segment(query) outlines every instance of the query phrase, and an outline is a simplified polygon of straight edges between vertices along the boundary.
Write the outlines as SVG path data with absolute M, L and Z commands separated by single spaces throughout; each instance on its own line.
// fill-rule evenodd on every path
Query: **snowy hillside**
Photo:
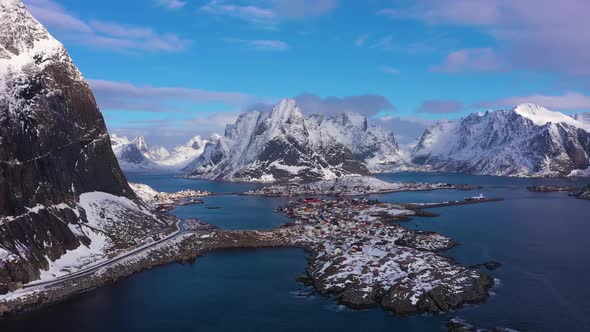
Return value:
M 426 131 L 412 152 L 412 162 L 438 171 L 465 172 L 475 174 L 514 176 L 549 176 L 568 175 L 574 171 L 587 169 L 590 165 L 590 139 L 589 126 L 578 119 L 531 104 L 522 104 L 512 110 L 506 110 L 473 114 L 456 122 L 442 121 Z
M 225 137 L 221 137 L 216 145 L 209 145 L 201 156 L 185 169 L 191 177 L 233 181 L 260 182 L 289 181 L 320 179 L 331 179 L 346 175 L 368 174 L 370 170 L 380 171 L 404 166 L 405 164 L 399 155 L 398 148 L 392 133 L 387 132 L 380 128 L 369 125 L 364 117 L 349 113 L 333 118 L 316 115 L 305 117 L 293 99 L 284 99 L 270 112 L 253 111 L 241 115 L 235 124 L 227 126 Z

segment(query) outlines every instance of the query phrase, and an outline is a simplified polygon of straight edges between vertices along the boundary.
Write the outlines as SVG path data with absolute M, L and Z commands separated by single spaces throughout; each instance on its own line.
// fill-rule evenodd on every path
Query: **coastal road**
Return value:
M 66 281 L 72 280 L 93 274 L 100 269 L 117 263 L 125 259 L 144 252 L 166 241 L 168 241 L 177 237 L 186 231 L 184 225 L 184 221 L 180 220 L 176 225 L 177 227 L 177 231 L 161 239 L 148 244 L 143 245 L 128 252 L 121 254 L 118 256 L 109 260 L 92 265 L 78 271 L 51 280 L 31 283 L 23 285 L 22 289 L 25 290 L 41 287 L 51 286 Z

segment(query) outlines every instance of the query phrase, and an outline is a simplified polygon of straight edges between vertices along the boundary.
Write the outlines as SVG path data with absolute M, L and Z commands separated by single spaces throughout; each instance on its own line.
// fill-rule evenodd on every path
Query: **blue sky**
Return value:
M 360 112 L 370 117 L 373 122 L 393 128 L 403 141 L 419 134 L 424 127 L 436 119 L 457 118 L 473 111 L 509 107 L 521 102 L 534 102 L 568 113 L 590 110 L 590 25 L 584 14 L 590 12 L 589 2 L 574 0 L 563 1 L 537 0 L 508 1 L 502 0 L 420 0 L 416 1 L 290 0 L 128 0 L 122 1 L 24 0 L 30 10 L 67 48 L 92 87 L 111 131 L 130 136 L 142 134 L 155 143 L 170 146 L 181 142 L 196 134 L 208 135 L 220 131 L 240 113 L 257 103 L 273 103 L 284 97 L 297 97 L 304 111 L 333 113 L 335 108 Z

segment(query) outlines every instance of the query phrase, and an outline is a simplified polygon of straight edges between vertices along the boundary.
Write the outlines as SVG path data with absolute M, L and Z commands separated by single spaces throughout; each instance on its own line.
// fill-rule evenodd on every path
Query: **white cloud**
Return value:
M 200 7 L 200 11 L 209 14 L 222 17 L 230 17 L 265 27 L 273 28 L 282 21 L 287 20 L 297 20 L 320 16 L 328 13 L 335 9 L 338 5 L 338 0 L 248 0 L 240 2 L 220 0 L 212 0 Z
M 400 71 L 399 69 L 387 66 L 385 66 L 381 68 L 381 71 L 386 74 L 393 75 L 397 75 L 401 72 Z
M 155 0 L 154 2 L 156 6 L 159 6 L 164 7 L 170 9 L 179 9 L 184 7 L 187 3 L 186 1 L 178 0 Z
M 431 67 L 431 71 L 438 72 L 454 73 L 467 72 L 491 72 L 503 70 L 504 68 L 499 58 L 493 50 L 489 48 L 473 48 L 469 49 L 464 49 L 451 52 L 443 61 L 441 64 Z
M 365 44 L 366 41 L 368 40 L 369 36 L 368 34 L 364 34 L 357 37 L 357 39 L 355 41 L 355 45 L 359 47 Z
M 494 108 L 502 106 L 512 107 L 522 103 L 531 103 L 536 104 L 555 110 L 590 110 L 590 96 L 577 92 L 570 92 L 572 91 L 557 95 L 533 94 L 526 96 L 514 96 L 491 101 L 484 101 L 476 105 L 480 107 Z
M 285 42 L 278 40 L 264 40 L 250 39 L 246 39 L 226 38 L 225 41 L 231 43 L 235 43 L 240 44 L 250 49 L 261 51 L 285 51 L 289 49 L 289 45 Z
M 164 34 L 156 32 L 152 28 L 131 26 L 118 23 L 93 20 L 88 22 L 71 14 L 61 5 L 51 0 L 25 0 L 26 5 L 32 15 L 51 30 L 63 35 L 63 39 L 81 44 L 120 51 L 131 51 L 136 50 L 153 51 L 176 52 L 184 50 L 191 44 L 190 40 L 182 38 L 174 34 Z
M 230 105 L 243 105 L 249 103 L 253 98 L 246 94 L 235 92 L 222 92 L 180 87 L 162 87 L 140 86 L 129 83 L 104 80 L 89 79 L 88 82 L 94 93 L 101 108 L 132 111 L 165 112 L 186 112 L 178 107 L 178 103 L 218 103 Z

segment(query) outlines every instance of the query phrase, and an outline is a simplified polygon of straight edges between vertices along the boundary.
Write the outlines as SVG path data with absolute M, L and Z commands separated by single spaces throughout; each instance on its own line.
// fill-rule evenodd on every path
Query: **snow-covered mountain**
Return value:
M 162 226 L 160 222 L 149 213 L 129 186 L 114 156 L 105 124 L 89 88 L 65 49 L 27 10 L 20 0 L 0 0 L 0 294 L 13 290 L 20 284 L 43 278 L 50 278 L 103 258 L 115 251 L 140 243 L 146 235 Z
M 476 174 L 511 176 L 551 176 L 568 175 L 576 170 L 586 170 L 590 165 L 590 126 L 582 120 L 532 104 L 522 104 L 511 110 L 492 111 L 472 114 L 456 122 L 442 121 L 426 131 L 412 152 L 412 161 L 416 164 L 425 166 L 433 170 L 440 171 L 462 172 Z
M 163 156 L 170 156 L 170 154 L 165 148 L 151 147 L 146 143 L 144 137 L 140 136 L 130 141 L 127 137 L 120 137 L 115 134 L 110 135 L 112 149 L 119 162 L 121 168 L 126 171 L 147 170 L 153 170 L 161 168 L 157 163 L 157 161 L 162 160 Z
M 219 139 L 219 135 L 213 134 L 210 139 L 204 139 L 200 136 L 196 136 L 192 138 L 184 144 L 174 148 L 170 156 L 158 162 L 158 164 L 169 167 L 172 167 L 176 169 L 184 169 L 188 164 L 202 155 L 208 143 L 216 144 Z
M 400 155 L 400 150 L 396 142 L 393 132 L 385 130 L 384 128 L 374 125 L 370 125 L 366 117 L 355 113 L 348 112 L 335 117 L 327 117 L 320 115 L 313 115 L 307 118 L 306 124 L 309 131 L 317 131 L 321 135 L 312 135 L 319 140 L 330 140 L 326 137 L 331 137 L 348 148 L 357 159 L 364 163 L 370 172 L 377 173 L 397 171 L 406 168 L 407 164 Z M 311 143 L 318 144 L 316 141 Z
M 166 169 L 179 170 L 184 168 L 192 161 L 200 156 L 209 142 L 216 142 L 220 136 L 214 134 L 208 141 L 198 136 L 192 138 L 184 144 L 174 148 L 171 153 L 163 147 L 155 147 L 148 144 L 142 135 L 130 141 L 127 137 L 121 137 L 115 134 L 111 134 L 111 144 L 114 152 L 118 159 L 122 169 L 127 171 L 146 170 L 155 170 Z
M 305 116 L 293 99 L 284 99 L 270 112 L 253 111 L 241 115 L 235 124 L 227 126 L 225 134 L 215 145 L 209 143 L 202 155 L 185 169 L 189 176 L 200 178 L 233 181 L 262 182 L 327 179 L 356 174 L 368 174 L 370 169 L 377 171 L 396 168 L 405 165 L 399 153 L 393 134 L 374 126 L 370 126 L 364 117 L 349 112 L 338 117 L 327 117 L 319 115 Z

